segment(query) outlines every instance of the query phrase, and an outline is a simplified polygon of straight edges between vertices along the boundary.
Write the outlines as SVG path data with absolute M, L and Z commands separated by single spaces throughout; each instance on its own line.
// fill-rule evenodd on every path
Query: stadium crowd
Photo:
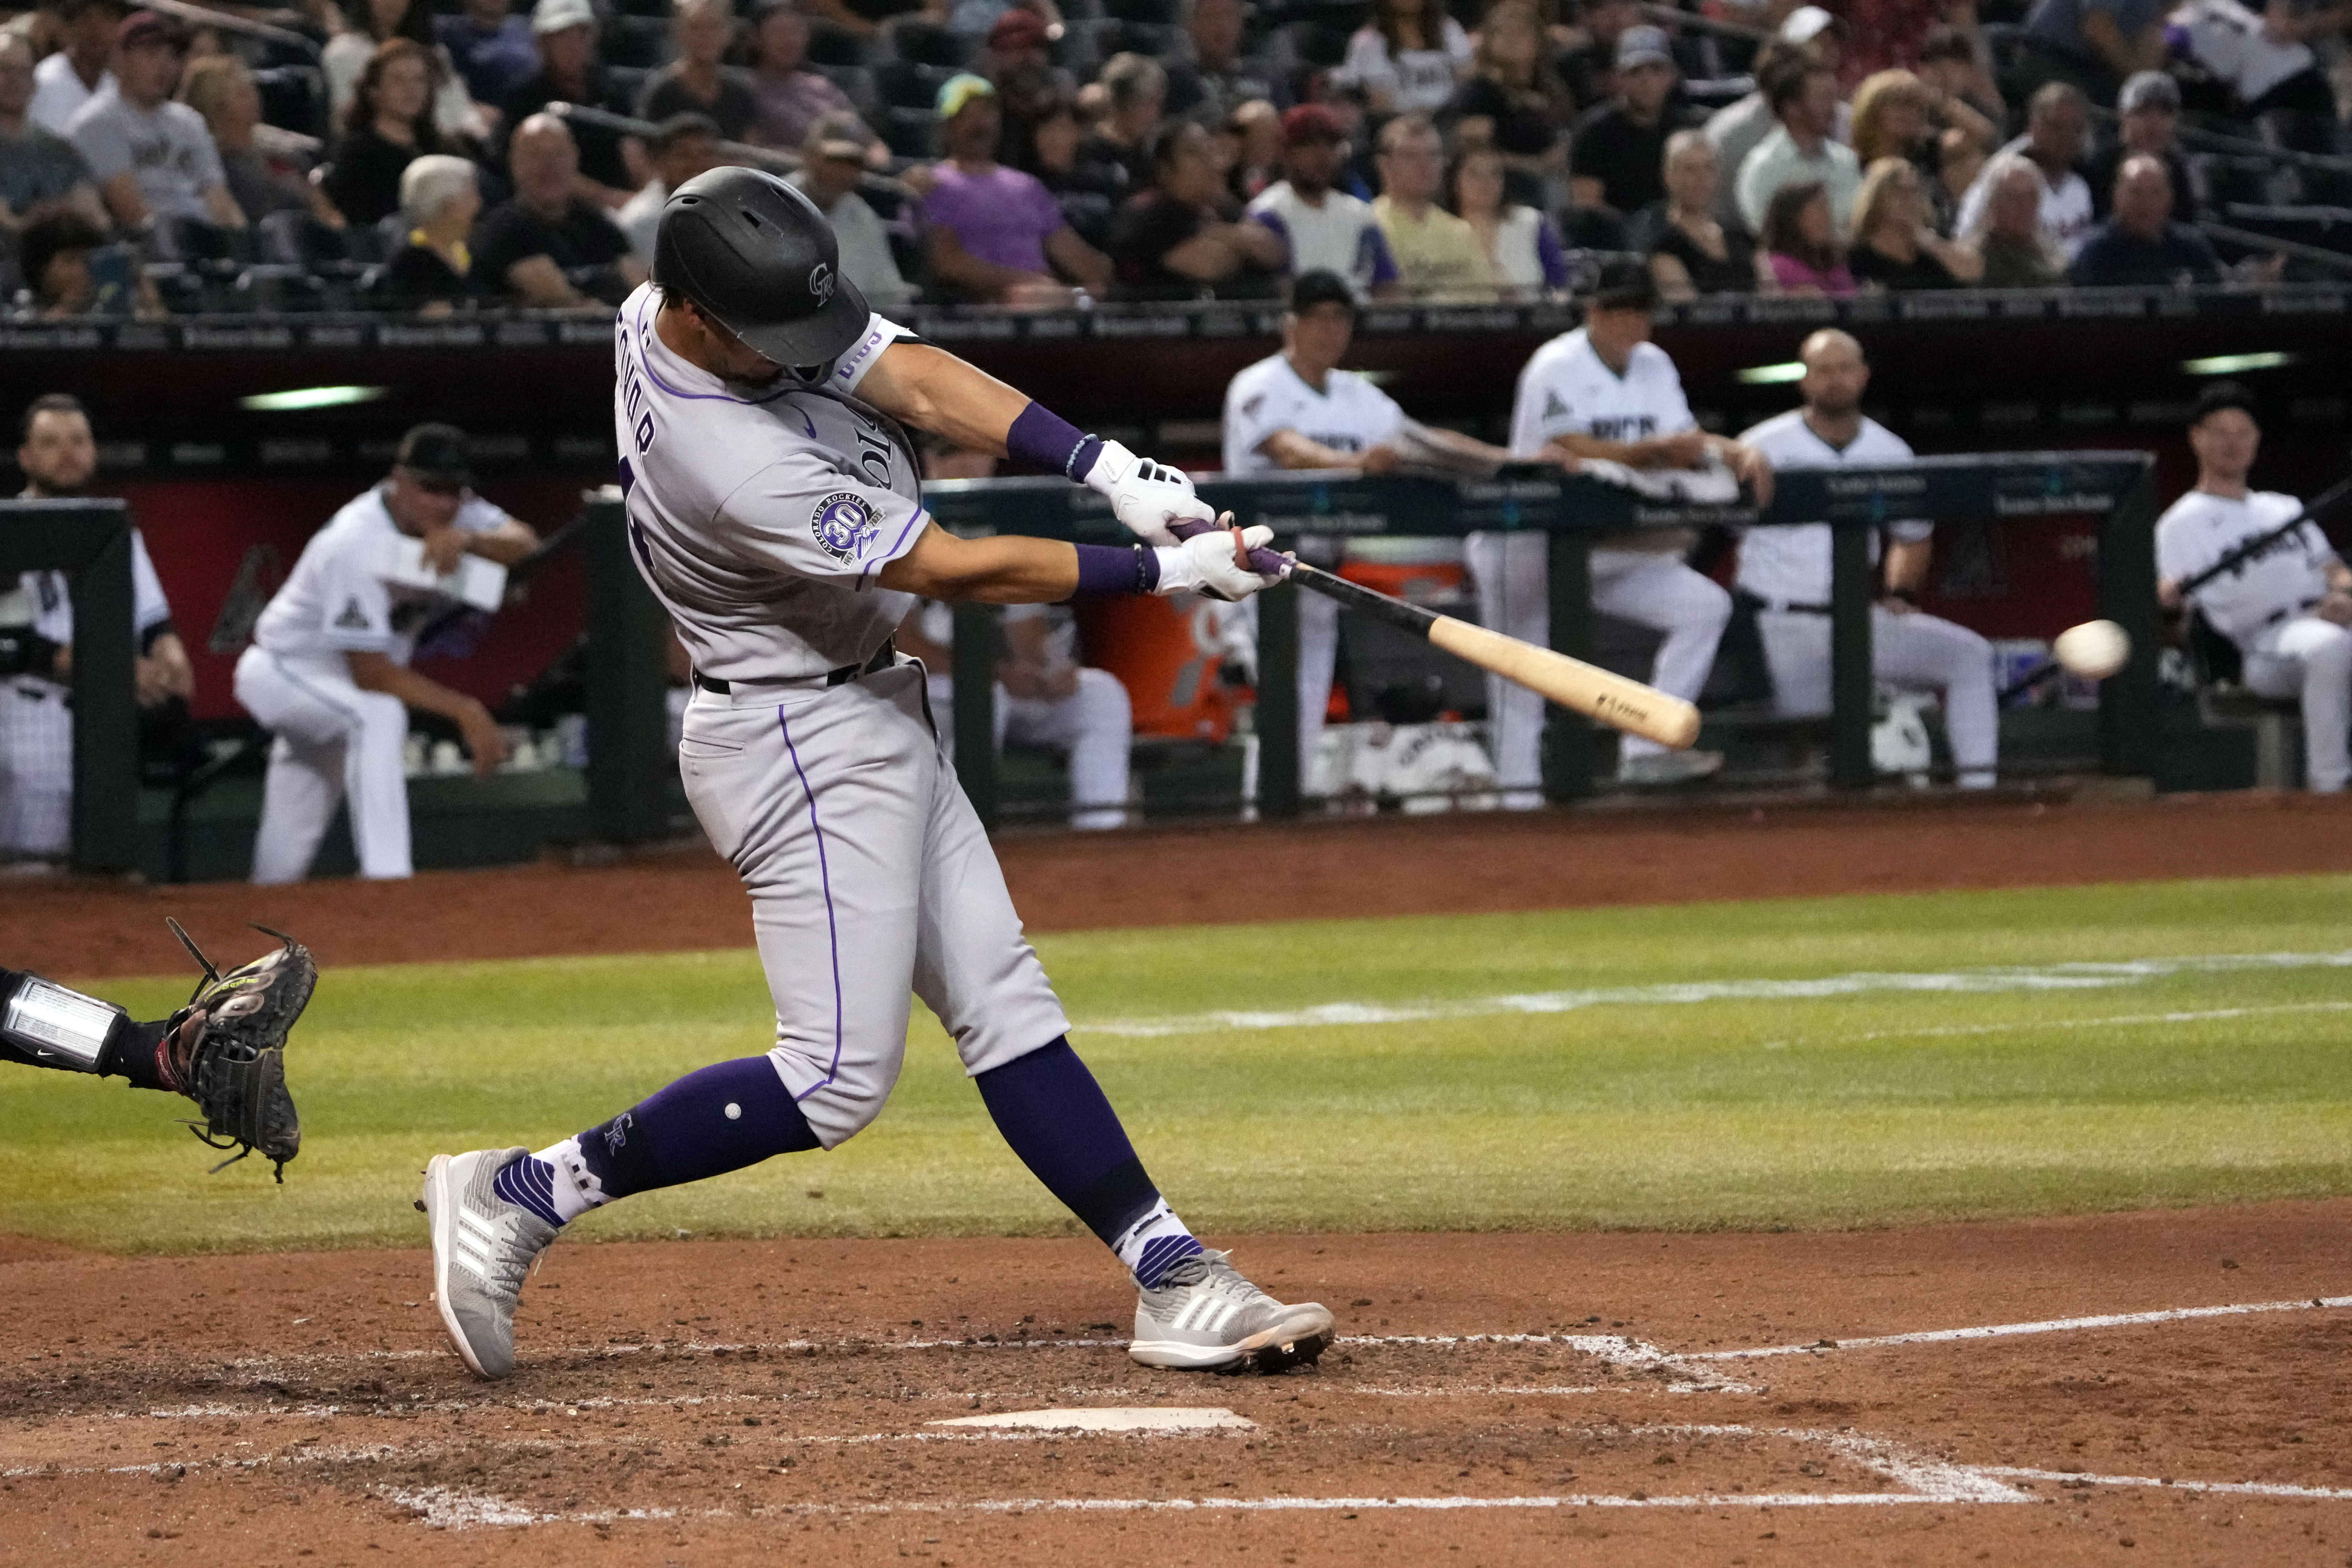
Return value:
M 1374 0 L 1357 5 L 1224 0 L 315 0 L 126 10 L 123 0 L 53 0 L 0 25 L 0 293 L 24 316 L 358 306 L 439 315 L 485 305 L 582 308 L 616 301 L 643 274 L 666 193 L 715 163 L 761 161 L 789 170 L 842 231 L 845 269 L 886 310 L 916 300 L 1053 310 L 1090 299 L 1276 299 L 1304 271 L 1338 271 L 1366 299 L 1524 300 L 1576 289 L 1601 256 L 1640 254 L 1668 300 L 1702 293 L 2178 284 L 2277 278 L 2282 258 L 2236 246 L 2225 262 L 2200 217 L 2321 213 L 2346 203 L 2342 0 L 1712 0 L 1699 11 L 1625 0 Z

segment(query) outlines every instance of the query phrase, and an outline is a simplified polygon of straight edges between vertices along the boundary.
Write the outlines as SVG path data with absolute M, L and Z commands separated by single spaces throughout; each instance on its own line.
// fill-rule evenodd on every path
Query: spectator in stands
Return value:
M 1877 72 L 1864 80 L 1853 94 L 1849 143 L 1864 172 L 1883 158 L 1896 157 L 1916 162 L 1933 149 L 1934 134 L 1929 123 L 1927 90 L 1923 80 L 1909 71 L 1897 68 Z
M 1098 79 L 1108 98 L 1108 113 L 1082 145 L 1082 157 L 1096 163 L 1118 166 L 1125 173 L 1127 192 L 1139 192 L 1151 178 L 1150 142 L 1154 132 L 1163 123 L 1167 78 L 1160 64 L 1148 57 L 1131 52 L 1115 55 L 1105 66 Z
M 1824 66 L 1809 63 L 1803 70 L 1787 70 L 1775 77 L 1768 94 L 1779 126 L 1748 154 L 1738 174 L 1738 205 L 1745 225 L 1762 238 L 1765 214 L 1776 192 L 1793 184 L 1819 184 L 1828 197 L 1834 232 L 1845 232 L 1861 179 L 1860 165 L 1853 150 L 1833 141 L 1839 101 L 1835 75 Z
M 1642 23 L 1640 0 L 1583 0 L 1575 16 L 1577 25 L 1570 32 L 1556 61 L 1575 103 L 1583 106 L 1596 105 L 1612 98 L 1619 40 L 1626 30 Z
M 2123 80 L 2138 71 L 2162 68 L 2168 54 L 2164 24 L 2172 0 L 2036 0 L 2025 19 L 2023 37 L 2031 54 L 2025 75 L 2042 83 L 2068 83 L 2100 103 L 2113 103 Z
M 60 29 L 60 47 L 37 63 L 35 94 L 27 114 L 34 124 L 54 135 L 64 137 L 72 116 L 100 92 L 115 86 L 112 64 L 118 34 L 126 11 L 121 0 L 62 0 L 55 11 Z
M 734 39 L 735 25 L 729 0 L 675 0 L 673 24 L 675 59 L 648 77 L 635 109 L 638 118 L 660 123 L 680 113 L 701 113 L 716 122 L 724 140 L 740 140 L 753 121 L 760 107 L 744 71 L 721 63 Z
M 539 308 L 583 308 L 600 300 L 614 305 L 647 276 L 647 269 L 630 251 L 628 240 L 601 205 L 579 195 L 579 153 L 563 121 L 543 112 L 525 118 L 515 130 L 509 147 L 509 165 L 515 191 L 513 198 L 488 211 L 472 237 L 472 279 L 482 295 Z
M 1349 152 L 1340 118 L 1327 104 L 1307 103 L 1294 106 L 1282 116 L 1285 179 L 1263 192 L 1248 207 L 1248 216 L 1274 231 L 1286 244 L 1287 270 L 1295 277 L 1315 270 L 1328 270 L 1349 279 L 1360 297 L 1393 295 L 1401 291 L 1398 268 L 1372 205 L 1333 186 Z
M 433 30 L 470 97 L 479 105 L 498 105 L 538 70 L 539 58 L 529 17 L 513 13 L 508 0 L 463 0 L 463 9 L 455 15 L 436 16 Z
M 383 45 L 395 38 L 410 39 L 425 50 L 432 65 L 430 97 L 433 127 L 446 138 L 485 138 L 491 127 L 486 115 L 478 110 L 462 79 L 441 48 L 433 30 L 430 0 L 340 0 L 348 11 L 330 5 L 326 13 L 337 28 L 321 53 L 320 63 L 328 82 L 331 121 L 337 126 L 346 124 L 359 83 Z
M 1847 61 L 1845 44 L 1850 31 L 1847 23 L 1839 16 L 1818 5 L 1802 5 L 1789 12 L 1783 18 L 1776 35 L 1781 40 L 1803 48 L 1843 83 L 1845 79 Z M 1843 140 L 1843 126 L 1836 134 Z
M 1084 137 L 1071 93 L 1058 91 L 1033 107 L 1034 120 L 1023 128 L 1023 136 L 1014 142 L 1013 166 L 1039 180 L 1058 205 L 1065 222 L 1089 246 L 1098 250 L 1106 244 L 1115 213 L 1125 194 L 1125 169 L 1119 166 L 1089 162 L 1081 155 Z
M 1530 0 L 1499 0 L 1486 15 L 1477 37 L 1472 73 L 1463 81 L 1446 110 L 1458 148 L 1488 147 L 1497 153 L 1506 174 L 1509 202 L 1540 209 L 1549 205 L 1552 188 L 1566 172 L 1566 132 L 1575 115 L 1565 84 L 1551 63 L 1549 43 L 1539 13 Z
M 1271 101 L 1262 99 L 1243 102 L 1226 119 L 1219 133 L 1234 148 L 1234 158 L 1225 178 L 1229 195 L 1246 205 L 1283 178 L 1281 116 Z
M 1958 235 L 1958 210 L 1965 195 L 1981 174 L 1991 152 L 1958 127 L 1947 128 L 1937 138 L 1935 174 L 1930 195 L 1937 216 L 1938 232 Z
M 400 175 L 415 157 L 443 151 L 432 122 L 432 58 L 424 47 L 403 36 L 382 43 L 359 80 L 346 115 L 345 129 L 335 143 L 320 189 L 346 222 L 370 226 L 400 209 Z
M 1194 121 L 1172 121 L 1150 143 L 1151 184 L 1126 203 L 1114 224 L 1108 247 L 1122 293 L 1133 298 L 1272 298 L 1285 268 L 1287 252 L 1281 239 L 1265 225 L 1247 221 L 1225 195 L 1207 130 Z
M 1648 265 L 1661 298 L 1683 300 L 1706 294 L 1778 291 L 1769 269 L 1759 272 L 1756 249 L 1744 230 L 1723 222 L 1715 215 L 1719 173 L 1714 144 L 1707 132 L 1687 128 L 1669 137 L 1664 161 L 1667 199 L 1651 226 L 1656 235 L 1648 250 Z
M 2343 31 L 2352 20 L 2352 6 L 2342 3 L 2274 4 L 2258 11 L 2234 0 L 2186 0 L 2170 13 L 2168 37 L 2178 52 L 2230 89 L 2237 114 L 2260 122 L 2264 135 L 2297 150 L 2324 154 L 2340 153 L 2342 140 L 2336 99 L 2321 60 L 2311 46 Z M 2339 174 L 2321 188 L 2340 205 L 2346 182 Z
M 1003 122 L 994 88 L 983 78 L 966 73 L 943 83 L 936 101 L 945 157 L 932 171 L 933 186 L 921 203 L 926 255 L 931 283 L 949 298 L 1037 309 L 1057 309 L 1070 302 L 1070 290 L 1056 273 L 1099 295 L 1108 292 L 1113 276 L 1110 261 L 1072 230 L 1050 192 L 1036 178 L 996 163 Z
M 1371 205 L 1406 292 L 1415 297 L 1466 300 L 1493 299 L 1496 286 L 1486 258 L 1468 223 L 1435 205 L 1444 174 L 1442 143 L 1434 128 L 1423 115 L 1398 115 L 1381 129 L 1378 163 L 1382 193 Z
M 1983 276 L 1983 260 L 1966 242 L 1939 237 L 1933 226 L 1925 182 L 1915 164 L 1890 155 L 1870 164 L 1855 205 L 1853 244 L 1847 256 L 1850 273 L 1862 285 L 1894 290 L 1971 286 Z
M 2093 202 L 2088 184 L 2077 167 L 2084 148 L 2089 128 L 2089 106 L 2081 89 L 2064 82 L 2049 82 L 2036 91 L 2029 103 L 2027 132 L 2001 148 L 2001 153 L 2021 156 L 2041 179 L 2041 225 L 2069 261 L 2081 246 L 2093 222 Z M 1961 203 L 1958 225 L 1964 234 L 1979 226 L 1979 210 L 1989 190 L 1990 166 Z
M 1178 54 L 1168 62 L 1167 112 L 1220 121 L 1227 120 L 1245 103 L 1273 99 L 1273 89 L 1243 58 L 1246 15 L 1243 0 L 1189 0 Z
M 2069 280 L 2078 286 L 2191 286 L 2220 282 L 2221 266 L 2210 242 L 2197 229 L 2172 220 L 2172 197 L 2168 173 L 2159 158 L 2137 153 L 2124 160 L 2114 188 L 2112 217 L 2095 228 L 2068 267 Z
M 103 223 L 105 214 L 85 162 L 70 143 L 31 122 L 27 110 L 34 94 L 35 67 L 29 45 L 15 35 L 0 35 L 0 272 L 14 253 L 16 235 L 27 224 L 57 211 L 74 210 L 93 223 Z
M 1526 300 L 1566 290 L 1570 281 L 1559 233 L 1550 219 L 1536 208 L 1507 200 L 1506 171 L 1501 155 L 1489 147 L 1471 147 L 1458 154 L 1447 186 L 1453 211 L 1468 224 L 1480 245 L 1491 275 L 1506 299 Z
M 943 0 L 801 0 L 813 21 L 863 41 L 879 37 L 883 24 L 899 16 L 935 21 L 945 16 L 950 7 Z
M 104 229 L 76 210 L 58 209 L 26 225 L 18 237 L 19 266 L 37 316 L 47 319 L 92 314 L 158 316 L 163 313 L 160 301 L 125 247 L 110 246 Z
M 1443 0 L 1374 0 L 1373 16 L 1352 35 L 1342 64 L 1329 74 L 1331 85 L 1361 90 L 1373 112 L 1380 114 L 1433 114 L 1447 106 L 1472 58 L 1472 45 L 1462 26 L 1448 13 Z
M 2007 106 L 1993 79 L 1972 13 L 1955 7 L 1952 15 L 1965 17 L 1966 25 L 1942 24 L 1929 29 L 1921 44 L 1913 68 L 1930 93 L 1930 121 L 1945 129 L 1960 128 L 1971 132 L 1988 156 L 1999 142 L 1999 128 L 2007 119 Z
M 1005 10 L 990 29 L 979 72 L 997 87 L 1005 138 L 999 157 L 1017 166 L 1024 166 L 1021 154 L 1034 139 L 1035 122 L 1055 104 L 1074 96 L 1076 89 L 1068 73 L 1053 65 L 1047 25 L 1038 13 L 1023 5 Z
M 1986 265 L 1980 286 L 1990 289 L 2035 289 L 2053 287 L 2064 282 L 2065 258 L 2042 222 L 2045 187 L 2039 169 L 2021 154 L 2005 152 L 1989 162 L 1977 187 L 1984 193 L 1972 210 L 1965 210 L 1961 236 L 1975 247 Z
M 2177 135 L 2181 103 L 2179 85 L 2171 76 L 2162 71 L 2144 71 L 2127 79 L 2119 95 L 2118 140 L 2092 157 L 2084 171 L 2097 217 L 2106 217 L 2122 163 L 2133 155 L 2154 156 L 2165 163 L 2172 186 L 2174 216 L 2183 222 L 2195 222 L 2199 204 L 2189 168 L 2179 149 Z
M 900 272 L 880 218 L 857 190 L 865 175 L 867 150 L 863 125 L 853 112 L 826 116 L 813 126 L 802 149 L 803 167 L 791 180 L 825 215 L 836 237 L 840 269 L 877 311 L 895 315 L 911 302 L 914 291 Z
M 750 84 L 755 110 L 745 138 L 758 145 L 782 150 L 800 147 L 820 117 L 854 110 L 854 106 L 836 83 L 807 67 L 810 25 L 793 0 L 770 0 L 755 12 L 751 35 L 753 64 Z M 871 145 L 875 138 L 864 131 L 861 139 Z
M 155 224 L 192 221 L 230 230 L 246 227 L 246 219 L 226 187 L 220 158 L 200 115 L 172 99 L 185 63 L 186 36 L 181 26 L 153 12 L 141 11 L 124 20 L 115 60 L 116 85 L 98 94 L 75 113 L 67 133 L 96 178 L 105 205 L 118 227 L 143 235 Z
M 1770 106 L 1771 83 L 1784 72 L 1802 69 L 1809 58 L 1808 50 L 1775 37 L 1759 49 L 1752 69 L 1756 89 L 1717 111 L 1706 121 L 1705 132 L 1717 155 L 1718 180 L 1716 216 L 1726 226 L 1747 232 L 1738 205 L 1736 186 L 1738 174 L 1748 154 L 1776 129 L 1778 124 Z
M 1854 279 L 1841 247 L 1828 193 L 1819 181 L 1803 181 L 1779 186 L 1768 203 L 1759 226 L 1759 237 L 1769 268 L 1780 293 L 1847 298 L 1856 291 Z
M 481 207 L 475 164 L 467 159 L 448 154 L 425 154 L 408 163 L 400 179 L 401 214 L 407 226 L 407 237 L 375 280 L 376 301 L 392 310 L 413 310 L 426 317 L 443 317 L 474 298 L 477 291 L 468 239 Z
M 646 144 L 653 176 L 614 214 L 614 220 L 629 238 L 632 253 L 649 268 L 653 261 L 656 234 L 667 196 L 686 182 L 719 163 L 719 126 L 707 115 L 688 111 L 665 118 Z
M 191 60 L 181 90 L 181 100 L 198 112 L 214 139 L 230 193 L 249 221 L 257 223 L 274 211 L 305 211 L 332 226 L 341 218 L 307 177 L 307 161 L 294 154 L 286 133 L 262 126 L 262 100 L 249 68 L 235 54 L 219 54 Z
M 552 103 L 564 102 L 625 114 L 635 107 L 625 101 L 596 53 L 597 19 L 590 0 L 537 0 L 531 23 L 541 62 L 538 71 L 511 92 L 499 108 L 508 134 Z M 581 123 L 569 128 L 583 184 L 580 193 L 609 208 L 618 209 L 644 182 L 633 175 L 620 133 Z
M 1666 139 L 1682 125 L 1675 102 L 1679 79 L 1664 31 L 1643 25 L 1626 29 L 1618 39 L 1613 100 L 1588 111 L 1574 124 L 1569 163 L 1570 190 L 1578 206 L 1602 211 L 1619 222 L 1664 198 L 1664 154 Z

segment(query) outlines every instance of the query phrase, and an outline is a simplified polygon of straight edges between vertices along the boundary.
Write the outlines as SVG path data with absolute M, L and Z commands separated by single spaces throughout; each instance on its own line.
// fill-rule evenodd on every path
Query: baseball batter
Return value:
M 2271 546 L 2197 589 L 2190 597 L 2196 608 L 2242 651 L 2246 687 L 2266 698 L 2299 698 L 2304 729 L 2307 788 L 2315 793 L 2341 793 L 2352 779 L 2352 574 L 2316 524 L 2307 521 Z M 2304 510 L 2293 495 L 2252 490 L 2247 480 L 2260 450 L 2261 432 L 2250 392 L 2236 383 L 2208 387 L 2197 402 L 2188 437 L 2200 466 L 2197 485 L 2165 511 L 2155 530 L 2159 599 L 2169 608 L 2181 605 L 2180 583 L 2214 565 L 2233 546 L 2286 524 Z
M 1885 591 L 1871 610 L 1873 677 L 1895 685 L 1932 687 L 1941 693 L 1948 735 L 1961 787 L 1990 787 L 1996 781 L 1998 723 L 1990 645 L 1978 633 L 1917 610 L 1915 598 L 1929 566 L 1933 523 L 1916 519 L 1893 522 L 1885 555 Z M 1757 601 L 1757 623 L 1780 712 L 1800 716 L 1825 715 L 1832 710 L 1831 592 L 1832 531 L 1826 522 L 1751 529 L 1742 536 L 1737 586 Z M 1858 342 L 1844 331 L 1830 329 L 1812 333 L 1802 345 L 1801 406 L 1744 431 L 1740 439 L 1780 469 L 1885 466 L 1910 462 L 1915 455 L 1907 443 L 1860 411 L 1870 372 Z
M 1759 505 L 1770 500 L 1770 464 L 1751 447 L 1699 430 L 1671 359 L 1648 340 L 1656 292 L 1648 270 L 1637 261 L 1604 267 L 1583 326 L 1543 345 L 1521 372 L 1513 409 L 1511 449 L 1519 458 L 1554 458 L 1572 468 L 1582 458 L 1608 459 L 1637 469 L 1691 468 L 1717 460 L 1749 486 Z M 1705 683 L 1731 607 L 1727 593 L 1682 562 L 1693 541 L 1684 531 L 1641 531 L 1596 540 L 1591 557 L 1593 608 L 1665 634 L 1647 682 L 1675 696 L 1695 700 Z M 1484 626 L 1542 647 L 1549 640 L 1547 537 L 1528 533 L 1472 533 L 1466 542 Z M 1537 693 L 1498 677 L 1489 677 L 1490 713 L 1497 773 L 1507 807 L 1524 809 L 1539 805 L 1543 700 Z M 1620 779 L 1636 784 L 1673 784 L 1705 776 L 1721 768 L 1720 752 L 1671 750 L 1630 734 L 1622 740 Z
M 405 434 L 389 478 L 348 503 L 307 543 L 291 574 L 259 617 L 234 676 L 236 700 L 274 734 L 251 876 L 257 884 L 283 884 L 305 879 L 338 805 L 346 804 L 361 877 L 403 879 L 413 874 L 404 751 L 410 709 L 440 714 L 457 724 L 479 777 L 495 768 L 507 755 L 501 734 L 480 701 L 410 670 L 417 634 L 434 615 L 453 602 L 443 595 L 394 583 L 386 573 L 403 538 L 421 540 L 425 560 L 446 574 L 468 552 L 505 564 L 520 560 L 537 545 L 536 531 L 471 492 L 466 437 L 453 426 L 426 423 Z
M 43 571 L 0 580 L 0 860 L 61 861 L 70 849 L 73 752 L 69 688 L 74 626 L 69 578 L 62 572 Z M 98 467 L 91 425 L 78 399 L 50 394 L 35 400 L 25 413 L 17 462 L 26 479 L 23 499 L 65 499 L 85 494 Z M 172 623 L 170 609 L 139 531 L 131 536 L 137 700 L 148 708 L 193 692 L 193 668 Z
M 1509 454 L 1450 431 L 1419 426 L 1408 418 L 1399 405 L 1362 374 L 1338 368 L 1350 348 L 1357 304 L 1349 281 L 1331 270 L 1310 270 L 1297 278 L 1283 322 L 1283 351 L 1242 370 L 1229 384 L 1224 400 L 1223 466 L 1228 475 L 1245 476 L 1290 469 L 1356 468 L 1373 473 L 1393 472 L 1404 459 L 1399 447 L 1410 439 L 1420 448 L 1458 457 L 1467 467 L 1492 466 Z M 1328 710 L 1338 642 L 1339 604 L 1320 594 L 1299 595 L 1297 677 L 1301 780 L 1308 778 Z M 1336 560 L 1340 548 L 1338 541 L 1301 541 L 1307 559 Z
M 693 1073 L 598 1125 L 541 1151 L 491 1149 L 431 1160 L 419 1205 L 428 1215 L 441 1316 L 468 1367 L 488 1378 L 512 1369 L 514 1307 L 530 1264 L 572 1217 L 628 1194 L 718 1175 L 790 1151 L 837 1146 L 877 1116 L 900 1069 L 912 990 L 940 1019 L 1005 1140 L 1040 1180 L 1119 1256 L 1139 1290 L 1132 1356 L 1150 1366 L 1277 1366 L 1320 1354 L 1334 1320 L 1320 1305 L 1276 1303 L 1195 1239 L 1151 1183 L 1110 1105 L 1066 1038 L 1068 1021 L 1021 928 L 990 845 L 954 776 L 919 663 L 897 655 L 891 638 L 917 596 L 1021 604 L 1097 595 L 1198 591 L 1239 599 L 1265 585 L 1241 553 L 1269 531 L 1211 529 L 1176 544 L 1168 524 L 1207 515 L 1184 477 L 1078 431 L 1024 395 L 875 315 L 839 269 L 835 236 L 808 200 L 771 174 L 729 166 L 688 181 L 668 199 L 657 237 L 654 282 L 629 298 L 617 319 L 615 413 L 631 546 L 644 577 L 669 611 L 696 671 L 678 758 L 688 797 L 709 839 L 742 876 L 778 1020 L 773 1049 Z M 1009 535 L 965 542 L 936 526 L 925 512 L 904 420 L 965 449 L 1019 456 L 1097 488 L 1148 547 L 1089 547 Z

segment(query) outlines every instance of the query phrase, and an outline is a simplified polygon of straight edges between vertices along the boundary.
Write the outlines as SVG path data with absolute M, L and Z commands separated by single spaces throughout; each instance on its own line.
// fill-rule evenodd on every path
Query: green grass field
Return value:
M 1070 934 L 1038 941 L 1091 1061 L 1171 1199 L 1202 1230 L 1831 1226 L 2352 1193 L 2352 877 L 2313 878 Z M 496 1143 L 540 1144 L 603 1119 L 688 1068 L 765 1048 L 772 1025 L 759 968 L 749 952 L 334 970 L 326 975 L 289 1053 L 307 1141 L 282 1189 L 255 1160 L 207 1179 L 207 1154 L 171 1122 L 184 1103 L 51 1072 L 0 1072 L 0 1230 L 128 1251 L 409 1243 L 423 1234 L 409 1204 L 425 1155 Z M 918 1006 L 904 1079 L 878 1123 L 836 1153 L 783 1158 L 717 1182 L 630 1200 L 582 1223 L 590 1236 L 1054 1233 L 1072 1224 L 998 1142 L 942 1034 Z M 184 979 L 93 985 L 149 1016 L 182 1000 Z M 1844 982 L 1805 995 L 1784 983 L 1895 972 L 1946 979 Z M 1300 1021 L 1299 1010 L 1352 1004 L 1380 1011 L 1349 1022 Z M 2198 958 L 2141 973 L 2055 966 Z M 1237 1027 L 1213 1012 L 1292 1014 Z

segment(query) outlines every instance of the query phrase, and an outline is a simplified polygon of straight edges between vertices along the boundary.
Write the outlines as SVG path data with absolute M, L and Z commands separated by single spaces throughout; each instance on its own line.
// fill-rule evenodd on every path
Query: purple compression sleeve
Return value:
M 1006 436 L 1007 453 L 1013 458 L 1062 474 L 1074 482 L 1083 482 L 1102 447 L 1099 439 L 1083 433 L 1033 400 L 1014 420 Z
M 1159 559 L 1154 552 L 1142 546 L 1126 547 L 1076 544 L 1078 560 L 1078 582 L 1070 597 L 1145 595 L 1154 590 L 1159 579 Z

